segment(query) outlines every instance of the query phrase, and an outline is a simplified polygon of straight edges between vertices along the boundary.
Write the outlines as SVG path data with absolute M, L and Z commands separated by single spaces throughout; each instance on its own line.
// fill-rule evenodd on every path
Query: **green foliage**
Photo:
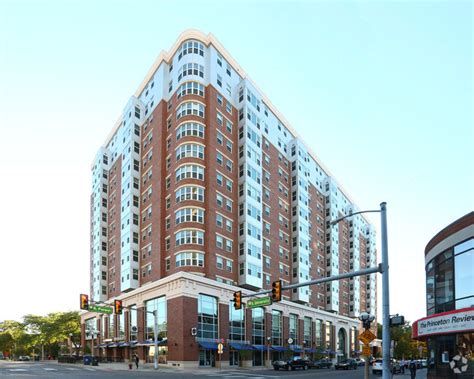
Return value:
M 37 354 L 43 345 L 46 354 L 57 355 L 60 348 L 60 344 L 64 344 L 70 337 L 71 333 L 74 341 L 80 341 L 80 317 L 78 312 L 58 312 L 56 313 L 51 313 L 46 316 L 28 315 L 24 316 L 23 322 L 11 321 L 8 320 L 0 323 L 0 351 L 4 351 L 16 356 L 30 354 L 35 350 Z

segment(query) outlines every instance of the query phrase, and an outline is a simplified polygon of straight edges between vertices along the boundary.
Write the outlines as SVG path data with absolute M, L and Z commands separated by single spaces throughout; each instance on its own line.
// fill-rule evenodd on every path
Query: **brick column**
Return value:
M 137 341 L 140 342 L 145 340 L 145 319 L 146 315 L 144 306 L 143 305 L 139 306 L 137 304 L 137 325 L 138 329 L 137 336 Z M 138 355 L 141 360 L 145 360 L 147 358 L 145 357 L 146 351 L 146 347 L 137 347 L 136 350 L 137 355 Z
M 167 361 L 182 366 L 193 366 L 197 367 L 199 355 L 199 347 L 195 337 L 191 335 L 191 328 L 197 328 L 198 320 L 198 310 L 197 299 L 185 296 L 167 300 L 167 318 L 168 354 Z
M 224 340 L 224 346 L 229 336 L 229 304 L 223 304 L 219 303 L 219 332 L 219 338 Z M 221 367 L 229 367 L 229 350 L 228 346 L 227 346 L 220 358 L 221 363 Z M 216 361 L 217 363 L 219 360 L 219 354 L 217 354 Z
M 271 344 L 272 328 L 272 314 L 270 311 L 269 313 L 265 312 L 265 343 L 267 347 L 267 351 L 265 353 L 265 358 L 267 367 L 270 367 L 272 359 L 271 358 L 271 353 L 270 351 L 270 356 L 268 356 L 268 344 L 272 345 Z M 268 341 L 268 338 L 270 338 L 270 341 Z

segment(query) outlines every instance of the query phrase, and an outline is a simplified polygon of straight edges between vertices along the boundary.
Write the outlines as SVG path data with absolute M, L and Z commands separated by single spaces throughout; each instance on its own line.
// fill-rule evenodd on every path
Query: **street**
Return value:
M 176 379 L 193 377 L 200 378 L 270 378 L 289 378 L 293 377 L 306 378 L 329 378 L 360 379 L 364 378 L 362 366 L 355 370 L 344 371 L 331 369 L 314 369 L 306 371 L 298 370 L 289 372 L 264 369 L 194 369 L 160 368 L 157 373 L 149 365 L 136 370 L 127 370 L 123 364 L 105 364 L 95 367 L 80 365 L 59 364 L 55 361 L 35 362 L 20 362 L 0 361 L 0 378 L 15 378 L 19 379 L 28 378 L 71 378 L 75 379 L 90 378 L 149 378 L 158 376 L 162 378 L 176 378 Z M 426 369 L 417 371 L 417 379 L 426 379 Z M 403 375 L 397 375 L 393 378 L 409 378 L 409 373 Z M 371 373 L 370 378 L 381 378 L 381 376 L 374 376 Z

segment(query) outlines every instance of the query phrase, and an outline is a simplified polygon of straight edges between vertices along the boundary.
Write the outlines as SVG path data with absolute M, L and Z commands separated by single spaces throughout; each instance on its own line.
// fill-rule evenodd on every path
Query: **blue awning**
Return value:
M 238 350 L 254 350 L 253 346 L 248 344 L 236 343 L 230 343 L 229 346 L 231 349 Z
M 282 352 L 286 351 L 287 350 L 286 348 L 282 346 L 278 346 L 272 345 L 271 348 L 273 351 Z
M 304 352 L 312 353 L 316 353 L 318 351 L 314 348 L 310 348 L 308 349 L 304 349 Z
M 127 342 L 122 342 L 118 344 L 118 347 L 125 347 L 129 346 L 129 343 Z
M 267 350 L 267 346 L 265 345 L 252 345 L 255 350 L 260 351 L 265 351 Z
M 107 347 L 108 344 L 104 343 L 100 344 L 99 343 L 98 347 L 101 348 Z
M 119 345 L 116 343 L 111 343 L 106 346 L 109 348 L 117 347 Z
M 200 341 L 198 342 L 201 347 L 205 349 L 212 350 L 217 350 L 217 344 L 216 342 L 212 342 Z

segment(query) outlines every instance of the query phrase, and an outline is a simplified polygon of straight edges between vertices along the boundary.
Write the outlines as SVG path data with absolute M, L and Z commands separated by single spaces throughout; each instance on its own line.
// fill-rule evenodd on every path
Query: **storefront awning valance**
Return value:
M 201 347 L 205 349 L 212 350 L 217 350 L 218 348 L 217 343 L 215 342 L 200 341 L 198 342 Z
M 254 350 L 253 346 L 248 344 L 236 343 L 230 343 L 229 346 L 231 349 L 238 350 Z

